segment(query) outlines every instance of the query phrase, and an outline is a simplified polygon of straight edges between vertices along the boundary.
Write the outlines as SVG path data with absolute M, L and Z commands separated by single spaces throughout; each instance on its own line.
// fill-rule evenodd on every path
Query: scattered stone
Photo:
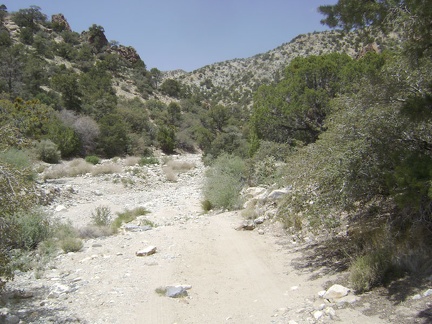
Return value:
M 92 247 L 102 247 L 102 244 L 98 243 L 94 243 L 93 245 L 92 243 Z
M 67 208 L 63 205 L 58 205 L 55 209 L 56 212 L 61 212 L 67 210 Z
M 255 229 L 255 225 L 254 221 L 250 220 L 245 220 L 238 226 L 234 229 L 239 231 L 242 230 L 253 230 Z
M 259 229 L 258 232 L 259 235 L 264 235 L 265 233 L 263 229 Z
M 191 289 L 193 287 L 189 285 L 176 285 L 174 286 L 166 286 L 166 291 L 165 296 L 172 298 L 176 298 L 185 297 L 188 295 L 187 290 Z
M 318 320 L 325 314 L 321 311 L 315 311 L 313 315 L 316 320 Z
M 426 290 L 423 294 L 424 298 L 425 297 L 432 295 L 432 289 L 427 289 L 429 290 Z
M 326 315 L 328 315 L 333 318 L 334 316 L 335 318 L 336 314 L 335 310 L 331 307 L 326 307 L 324 311 Z
M 412 297 L 413 300 L 418 300 L 422 298 L 423 297 L 419 294 L 417 294 L 413 296 Z
M 154 246 L 148 246 L 148 247 L 142 250 L 140 250 L 136 252 L 136 256 L 148 256 L 156 253 L 157 248 Z
M 274 190 L 269 194 L 267 198 L 271 200 L 276 200 L 280 199 L 284 196 L 289 193 L 291 189 L 290 187 L 287 187 L 285 188 Z
M 338 306 L 343 306 L 345 304 L 352 304 L 360 300 L 360 298 L 356 296 L 352 295 L 347 295 L 347 296 L 337 299 L 336 302 Z
M 102 192 L 98 190 L 94 190 L 92 193 L 96 196 L 101 196 L 104 194 Z
M 350 291 L 350 289 L 338 284 L 335 284 L 329 288 L 323 296 L 324 299 L 338 299 L 347 296 Z
M 325 293 L 326 295 L 326 290 L 325 290 L 318 292 L 318 296 L 321 298 L 324 298 Z
M 124 230 L 130 232 L 140 232 L 147 231 L 152 229 L 152 227 L 147 225 L 143 226 L 141 226 L 130 224 L 127 224 L 123 225 Z
M 5 322 L 3 323 L 8 324 L 18 324 L 20 321 L 19 317 L 15 315 L 11 315 L 9 314 L 5 316 Z M 1 316 L 0 318 L 1 320 Z
M 58 298 L 62 295 L 70 292 L 71 291 L 70 287 L 67 286 L 63 284 L 57 283 L 56 282 L 48 295 L 48 298 L 52 299 L 53 298 Z
M 254 223 L 258 225 L 259 224 L 260 224 L 264 223 L 265 219 L 264 216 L 261 216 L 257 218 L 254 220 Z

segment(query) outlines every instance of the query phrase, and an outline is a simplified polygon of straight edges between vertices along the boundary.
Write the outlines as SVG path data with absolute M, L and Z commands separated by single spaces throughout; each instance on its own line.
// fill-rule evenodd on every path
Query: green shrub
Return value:
M 50 140 L 42 140 L 35 145 L 36 153 L 39 159 L 47 163 L 55 164 L 59 162 L 61 158 L 61 154 L 56 144 L 55 144 Z
M 78 234 L 80 238 L 85 239 L 103 237 L 112 235 L 114 232 L 111 226 L 103 226 L 89 225 L 78 229 Z
M 138 207 L 131 210 L 126 209 L 124 212 L 118 213 L 116 218 L 112 223 L 112 228 L 115 230 L 119 229 L 122 225 L 124 223 L 128 223 L 134 220 L 139 216 L 147 215 L 148 211 L 143 207 Z M 155 224 L 150 223 L 153 225 Z
M 139 162 L 139 165 L 143 166 L 144 165 L 155 165 L 159 164 L 158 158 L 150 156 L 148 157 L 142 157 Z
M 74 237 L 66 237 L 60 242 L 60 246 L 65 253 L 73 252 L 77 252 L 81 250 L 83 246 L 83 243 L 81 239 Z
M 174 127 L 170 126 L 161 126 L 158 131 L 157 138 L 159 145 L 163 152 L 167 154 L 171 154 L 173 153 L 175 148 L 176 148 L 176 138 L 175 131 Z
M 18 213 L 14 215 L 15 228 L 17 232 L 18 237 L 20 238 L 19 243 L 19 248 L 23 248 L 28 250 L 33 249 L 37 247 L 39 243 L 45 240 L 51 236 L 51 229 L 49 217 L 46 213 L 38 209 L 25 212 L 23 211 Z
M 269 185 L 274 183 L 276 179 L 277 175 L 277 170 L 276 161 L 273 156 L 269 156 L 261 160 L 250 161 L 251 165 L 250 166 L 250 171 L 249 180 L 251 185 L 254 186 L 265 184 Z
M 204 212 L 209 212 L 213 207 L 210 201 L 206 199 L 201 202 L 201 206 Z
M 21 170 L 27 168 L 29 168 L 31 165 L 30 153 L 27 151 L 14 148 L 10 148 L 5 151 L 0 152 L 0 161 L 11 165 Z
M 100 206 L 96 208 L 94 212 L 92 212 L 92 221 L 94 225 L 99 226 L 110 226 L 112 222 L 112 214 L 110 208 L 106 206 Z
M 392 266 L 391 262 L 392 256 L 391 250 L 387 249 L 376 249 L 356 258 L 350 267 L 350 279 L 353 289 L 357 292 L 362 292 L 367 291 L 376 286 L 383 283 Z
M 204 197 L 216 208 L 223 208 L 231 210 L 241 207 L 240 192 L 244 183 L 245 163 L 241 158 L 227 154 L 223 154 L 216 159 L 206 174 L 206 180 L 204 188 Z
M 98 164 L 100 162 L 100 158 L 96 156 L 92 155 L 85 157 L 85 161 L 94 165 Z

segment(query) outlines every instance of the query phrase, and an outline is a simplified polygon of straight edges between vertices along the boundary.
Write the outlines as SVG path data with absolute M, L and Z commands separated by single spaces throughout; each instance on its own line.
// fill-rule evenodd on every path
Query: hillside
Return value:
M 163 72 L 163 79 L 171 78 L 195 89 L 209 98 L 227 104 L 245 104 L 250 106 L 252 102 L 252 95 L 260 85 L 279 81 L 283 76 L 283 71 L 294 58 L 333 53 L 345 53 L 355 58 L 359 56 L 368 44 L 364 44 L 360 35 L 356 32 L 345 33 L 337 30 L 311 33 L 298 36 L 289 42 L 265 53 L 261 53 L 249 58 L 241 58 L 208 65 L 189 73 L 181 70 Z M 381 50 L 389 46 L 389 39 L 384 37 L 376 40 L 376 46 Z

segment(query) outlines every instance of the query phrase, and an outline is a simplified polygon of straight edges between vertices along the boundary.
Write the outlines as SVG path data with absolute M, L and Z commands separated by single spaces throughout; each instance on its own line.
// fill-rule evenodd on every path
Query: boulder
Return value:
M 148 256 L 156 253 L 157 248 L 154 246 L 149 246 L 144 249 L 140 250 L 136 252 L 136 256 Z
M 173 285 L 171 286 L 166 286 L 166 291 L 165 296 L 172 298 L 176 298 L 185 297 L 188 295 L 187 290 L 191 289 L 193 287 L 189 285 Z
M 242 230 L 254 230 L 256 226 L 253 220 L 245 220 L 238 226 L 234 229 L 239 231 Z
M 112 46 L 110 50 L 110 52 L 114 52 L 121 56 L 122 57 L 127 61 L 132 64 L 133 64 L 141 60 L 140 56 L 139 55 L 133 47 L 129 46 L 128 47 L 121 45 L 117 45 L 119 46 Z
M 259 217 L 254 220 L 255 225 L 256 224 L 260 224 L 264 223 L 265 219 L 264 216 L 261 216 Z
M 324 299 L 338 299 L 347 296 L 350 291 L 350 289 L 338 284 L 335 284 L 328 289 L 323 296 Z
M 51 20 L 53 25 L 55 25 L 59 26 L 62 30 L 71 31 L 72 31 L 70 26 L 63 14 L 53 14 Z
M 290 186 L 285 188 L 273 190 L 267 197 L 267 199 L 274 200 L 278 200 L 280 199 L 291 191 L 291 187 Z

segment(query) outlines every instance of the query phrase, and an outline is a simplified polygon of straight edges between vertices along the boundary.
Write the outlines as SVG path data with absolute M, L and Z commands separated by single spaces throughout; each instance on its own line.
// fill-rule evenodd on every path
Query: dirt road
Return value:
M 188 155 L 180 158 L 195 164 L 195 168 L 178 176 L 177 182 L 165 181 L 163 174 L 155 168 L 148 171 L 151 175 L 146 182 L 129 187 L 102 178 L 84 177 L 62 179 L 58 183 L 62 191 L 75 192 L 57 203 L 66 206 L 55 214 L 79 227 L 89 223 L 92 210 L 101 205 L 109 206 L 115 212 L 144 205 L 150 212 L 147 218 L 159 226 L 147 231 L 137 232 L 125 232 L 112 236 L 88 240 L 80 252 L 59 255 L 53 263 L 52 269 L 47 269 L 37 280 L 32 273 L 19 273 L 11 288 L 27 290 L 33 297 L 15 307 L 15 313 L 31 323 L 154 323 L 325 323 L 337 320 L 343 323 L 387 323 L 392 322 L 377 315 L 364 316 L 362 312 L 351 307 L 335 308 L 317 295 L 329 282 L 338 280 L 335 276 L 315 276 L 309 271 L 301 271 L 292 267 L 292 260 L 302 257 L 283 234 L 270 228 L 270 223 L 263 225 L 265 235 L 259 235 L 257 231 L 238 231 L 234 229 L 242 220 L 239 212 L 232 212 L 203 214 L 200 207 L 204 168 L 198 155 Z M 188 296 L 180 298 L 170 298 L 157 293 L 155 289 L 170 285 L 189 285 Z M 154 245 L 157 249 L 156 254 L 140 257 L 135 252 Z

